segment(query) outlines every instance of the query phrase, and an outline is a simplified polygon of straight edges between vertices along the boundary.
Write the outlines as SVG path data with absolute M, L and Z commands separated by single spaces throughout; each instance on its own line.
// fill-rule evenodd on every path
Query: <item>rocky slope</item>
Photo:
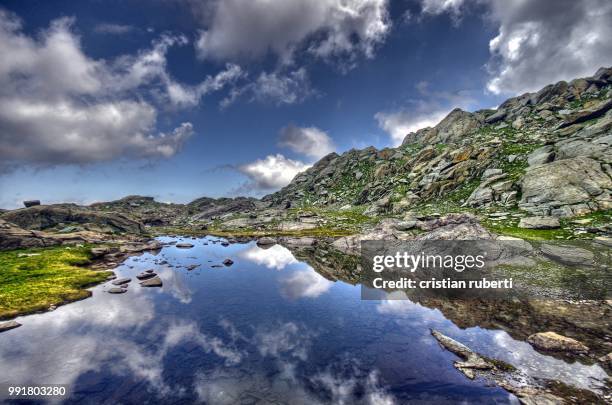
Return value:
M 485 213 L 493 211 L 515 211 L 521 215 L 503 218 L 516 225 L 520 216 L 533 215 L 563 218 L 610 210 L 612 203 L 612 168 L 612 68 L 602 68 L 593 76 L 547 86 L 536 93 L 529 93 L 507 100 L 496 110 L 482 110 L 471 113 L 456 108 L 436 126 L 408 134 L 400 147 L 380 150 L 369 148 L 326 156 L 279 191 L 262 199 L 276 207 L 318 207 L 335 208 L 362 207 L 368 215 L 402 214 L 408 211 L 451 212 L 475 210 Z M 596 233 L 607 233 L 610 229 L 606 227 Z

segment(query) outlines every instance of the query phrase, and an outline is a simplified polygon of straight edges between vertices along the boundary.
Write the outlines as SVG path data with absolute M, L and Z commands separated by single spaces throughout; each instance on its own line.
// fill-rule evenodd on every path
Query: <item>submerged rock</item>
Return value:
M 23 325 L 13 320 L 10 321 L 0 323 L 0 333 L 5 332 L 9 330 L 17 328 Z
M 538 349 L 545 351 L 567 352 L 576 353 L 588 353 L 589 349 L 587 346 L 574 339 L 550 331 L 548 332 L 542 332 L 531 335 L 526 340 L 533 346 Z
M 174 245 L 178 248 L 181 248 L 186 249 L 193 248 L 194 246 L 193 244 L 186 242 L 179 242 L 181 243 L 177 243 Z
M 131 282 L 131 278 L 121 278 L 113 281 L 112 284 L 117 286 L 126 284 L 130 282 Z
M 141 286 L 146 287 L 162 287 L 163 283 L 159 276 L 154 276 L 154 277 L 141 282 L 140 283 Z
M 233 265 L 234 261 L 228 258 L 226 259 L 222 262 L 224 265 L 229 267 L 229 266 Z
M 108 293 L 113 294 L 122 294 L 126 292 L 127 292 L 127 288 L 115 287 L 108 289 Z

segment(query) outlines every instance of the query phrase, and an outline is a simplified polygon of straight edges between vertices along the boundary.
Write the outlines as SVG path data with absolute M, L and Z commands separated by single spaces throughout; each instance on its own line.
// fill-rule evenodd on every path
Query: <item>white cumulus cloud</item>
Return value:
M 186 37 L 165 35 L 153 42 L 151 48 L 110 61 L 96 60 L 86 55 L 76 34 L 72 30 L 73 18 L 62 18 L 52 21 L 48 28 L 35 37 L 23 34 L 21 20 L 14 14 L 0 9 L 0 54 L 11 56 L 0 59 L 0 159 L 3 169 L 23 163 L 32 165 L 85 164 L 124 157 L 147 158 L 168 158 L 177 153 L 194 132 L 191 123 L 183 123 L 173 130 L 162 132 L 157 129 L 159 105 L 181 107 L 196 105 L 202 96 L 231 84 L 244 74 L 239 66 L 229 64 L 218 74 L 207 77 L 197 85 L 183 85 L 175 81 L 167 71 L 165 54 L 170 46 L 187 44 Z
M 279 146 L 288 148 L 293 151 L 315 159 L 318 159 L 334 151 L 335 146 L 330 136 L 325 132 L 315 127 L 298 127 L 291 124 L 281 129 L 279 139 Z
M 352 60 L 361 55 L 371 58 L 377 45 L 383 42 L 390 29 L 387 0 L 257 0 L 253 1 L 237 0 L 224 0 L 202 5 L 199 10 L 204 12 L 198 13 L 207 29 L 202 31 L 196 45 L 202 58 L 222 60 L 251 59 L 263 57 L 270 53 L 275 54 L 282 62 L 291 62 L 296 49 L 306 49 L 310 54 L 324 59 L 337 56 Z
M 479 0 L 470 3 L 463 0 L 421 0 L 423 14 L 433 14 L 448 13 L 457 19 L 468 10 L 469 4 L 477 4 L 488 9 L 486 16 L 492 23 L 499 26 L 498 33 L 489 43 L 490 59 L 487 66 L 490 76 L 487 86 L 488 90 L 496 94 L 518 94 L 529 91 L 536 91 L 548 84 L 563 80 L 592 75 L 599 67 L 612 65 L 612 2 L 605 0 L 543 0 L 535 1 Z
M 264 159 L 258 159 L 250 163 L 239 166 L 238 170 L 249 178 L 249 182 L 245 188 L 256 190 L 268 190 L 280 188 L 290 183 L 296 174 L 309 168 L 310 166 L 300 161 L 289 159 L 281 154 L 267 155 Z

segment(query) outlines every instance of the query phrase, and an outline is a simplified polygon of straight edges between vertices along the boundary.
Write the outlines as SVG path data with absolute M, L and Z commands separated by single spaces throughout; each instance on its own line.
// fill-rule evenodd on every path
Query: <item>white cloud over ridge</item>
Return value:
M 309 168 L 310 166 L 299 161 L 290 159 L 281 154 L 269 155 L 262 159 L 258 159 L 250 163 L 239 166 L 238 170 L 249 178 L 249 182 L 243 187 L 250 190 L 271 190 L 283 187 L 291 182 L 296 174 Z
M 291 124 L 281 129 L 279 139 L 279 146 L 286 147 L 295 152 L 315 159 L 318 159 L 334 151 L 335 146 L 332 140 L 327 133 L 315 127 L 298 127 Z
M 387 7 L 387 0 L 284 0 L 280 1 L 262 0 L 247 1 L 239 0 L 224 0 L 201 6 L 205 11 L 198 14 L 205 17 L 203 22 L 207 29 L 202 31 L 196 45 L 201 57 L 206 59 L 229 60 L 261 58 L 271 53 L 277 56 L 284 63 L 292 62 L 296 49 L 304 49 L 312 55 L 324 59 L 340 56 L 350 61 L 362 55 L 368 58 L 373 56 L 376 46 L 384 40 L 391 27 Z
M 393 111 L 384 111 L 376 113 L 374 117 L 377 120 L 379 127 L 389 134 L 393 146 L 399 146 L 407 134 L 423 128 L 435 126 L 456 107 L 467 109 L 474 103 L 474 99 L 470 96 L 468 92 L 456 92 L 430 91 L 428 82 L 419 82 L 416 86 L 421 98 L 408 100 L 405 106 Z

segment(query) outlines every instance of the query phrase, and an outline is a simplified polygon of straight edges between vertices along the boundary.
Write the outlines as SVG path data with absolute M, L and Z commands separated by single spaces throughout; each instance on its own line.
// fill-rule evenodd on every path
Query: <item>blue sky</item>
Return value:
M 57 1 L 1 1 L 0 7 L 0 208 L 16 208 L 27 198 L 45 201 L 88 203 L 134 194 L 151 195 L 162 201 L 186 202 L 201 196 L 262 195 L 277 189 L 326 153 L 373 145 L 378 148 L 397 145 L 406 133 L 437 122 L 454 107 L 472 110 L 494 107 L 509 96 L 536 90 L 553 81 L 591 75 L 598 67 L 612 64 L 611 31 L 612 5 L 600 0 L 573 1 L 429 0 L 400 1 L 372 0 L 227 0 L 198 2 L 189 0 Z

